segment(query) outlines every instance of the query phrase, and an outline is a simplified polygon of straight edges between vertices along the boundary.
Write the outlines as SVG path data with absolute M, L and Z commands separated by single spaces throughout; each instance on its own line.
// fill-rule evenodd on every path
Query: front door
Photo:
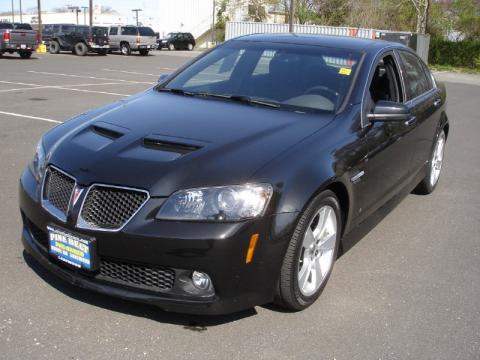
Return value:
M 408 122 L 394 122 L 390 121 L 384 122 L 368 122 L 367 115 L 373 111 L 376 103 L 380 100 L 398 102 L 404 102 L 404 93 L 401 81 L 398 63 L 393 52 L 388 52 L 379 57 L 368 88 L 364 101 L 363 111 L 365 131 L 368 147 L 368 152 L 365 163 L 364 172 L 360 182 L 356 185 L 360 196 L 359 203 L 364 205 L 360 217 L 365 218 L 390 199 L 408 181 L 412 159 L 414 152 L 414 140 L 412 131 L 414 127 Z

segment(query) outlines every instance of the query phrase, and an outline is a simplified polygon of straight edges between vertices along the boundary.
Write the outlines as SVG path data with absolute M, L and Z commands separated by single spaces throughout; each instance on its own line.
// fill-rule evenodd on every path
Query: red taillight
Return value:
M 141 41 L 140 36 L 137 36 L 136 42 L 138 45 Z
M 11 32 L 7 31 L 3 33 L 3 41 L 10 41 L 11 37 L 10 38 L 10 33 Z

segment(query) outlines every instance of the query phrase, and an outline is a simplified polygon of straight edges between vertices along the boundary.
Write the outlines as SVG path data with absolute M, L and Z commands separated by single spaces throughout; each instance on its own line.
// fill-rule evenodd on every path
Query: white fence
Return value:
M 260 23 L 258 22 L 227 22 L 225 36 L 225 40 L 227 40 L 240 36 L 258 33 L 289 33 L 289 24 Z M 336 27 L 312 25 L 294 25 L 294 32 L 298 33 L 327 35 L 348 36 L 373 39 L 375 38 L 378 30 L 347 27 Z

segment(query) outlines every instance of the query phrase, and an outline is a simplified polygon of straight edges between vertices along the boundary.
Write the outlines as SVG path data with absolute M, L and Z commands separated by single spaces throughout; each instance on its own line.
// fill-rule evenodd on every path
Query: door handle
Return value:
M 436 108 L 437 107 L 441 105 L 442 103 L 442 99 L 440 98 L 438 99 L 436 99 L 433 104 Z
M 412 116 L 409 120 L 405 121 L 405 125 L 408 126 L 410 126 L 416 123 L 417 119 L 416 116 Z

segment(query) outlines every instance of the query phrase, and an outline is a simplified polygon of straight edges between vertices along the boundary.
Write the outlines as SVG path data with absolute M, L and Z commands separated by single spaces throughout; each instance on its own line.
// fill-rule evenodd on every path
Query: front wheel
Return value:
M 441 130 L 441 131 L 436 138 L 435 144 L 430 158 L 428 164 L 428 171 L 426 176 L 419 184 L 414 191 L 415 193 L 424 195 L 432 193 L 435 189 L 438 183 L 443 165 L 444 154 L 445 150 L 446 138 L 445 130 Z
M 341 209 L 337 198 L 333 192 L 328 190 L 322 192 L 313 199 L 301 215 L 289 244 L 282 266 L 276 299 L 276 303 L 290 310 L 297 311 L 302 310 L 314 303 L 323 290 L 332 271 L 339 247 L 342 226 Z
M 88 49 L 85 43 L 81 42 L 80 42 L 76 44 L 75 43 L 74 49 L 74 53 L 78 56 L 84 56 L 87 54 L 88 50 Z
M 168 45 L 168 49 L 171 51 L 174 51 L 175 49 L 175 45 L 171 43 L 171 44 Z
M 189 43 L 187 48 L 188 48 L 189 51 L 192 51 L 194 48 L 193 44 Z

